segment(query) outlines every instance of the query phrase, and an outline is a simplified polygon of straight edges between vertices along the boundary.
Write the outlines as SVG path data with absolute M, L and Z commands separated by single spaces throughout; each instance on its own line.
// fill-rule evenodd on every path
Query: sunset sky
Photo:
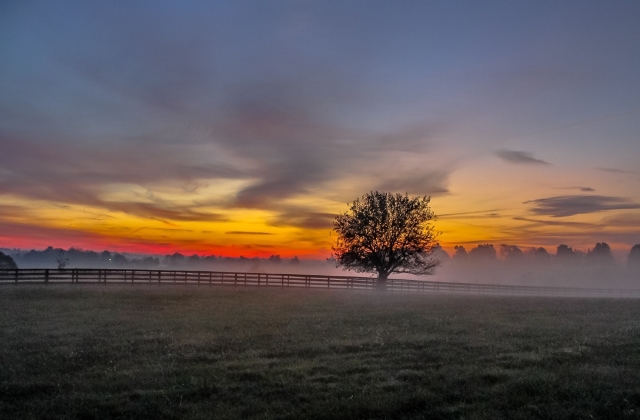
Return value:
M 418 1 L 414 2 L 340 1 L 125 1 L 4 1 L 0 2 L 0 248 L 80 247 L 86 249 L 154 253 L 170 253 L 321 258 L 330 254 L 332 218 L 370 189 L 431 196 L 442 245 L 487 243 L 555 248 L 560 242 L 584 250 L 606 240 L 621 257 L 640 239 L 640 1 Z

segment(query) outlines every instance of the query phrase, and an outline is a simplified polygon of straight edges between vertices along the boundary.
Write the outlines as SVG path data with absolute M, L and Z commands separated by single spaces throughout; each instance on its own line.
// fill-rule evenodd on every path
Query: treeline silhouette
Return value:
M 443 263 L 436 275 L 445 281 L 489 283 L 542 286 L 621 288 L 636 288 L 640 282 L 640 244 L 633 246 L 627 256 L 626 261 L 616 260 L 611 252 L 611 248 L 606 242 L 601 242 L 586 251 L 575 249 L 565 244 L 558 245 L 553 254 L 543 247 L 527 248 L 506 244 L 495 246 L 491 244 L 480 244 L 468 249 L 463 246 L 456 246 L 451 257 L 443 253 L 438 257 Z
M 491 244 L 480 244 L 468 251 L 462 246 L 455 246 L 453 254 L 450 259 L 454 264 L 489 263 L 500 260 L 508 264 L 542 264 L 551 263 L 579 265 L 583 264 L 587 265 L 591 264 L 606 265 L 615 264 L 615 259 L 607 242 L 601 242 L 585 252 L 563 244 L 557 246 L 555 254 L 551 254 L 544 247 L 537 247 L 522 249 L 516 245 L 503 244 L 497 249 Z M 640 267 L 640 244 L 636 244 L 631 249 L 627 257 L 627 264 L 631 267 Z M 440 259 L 448 260 L 447 255 Z
M 26 251 L 5 249 L 4 253 L 15 262 L 19 268 L 102 268 L 159 269 L 212 270 L 222 270 L 229 266 L 239 269 L 259 271 L 262 266 L 295 266 L 301 263 L 298 257 L 284 259 L 277 255 L 272 255 L 267 258 L 228 257 L 209 255 L 185 255 L 177 252 L 169 255 L 159 256 L 139 255 L 106 251 L 98 252 L 76 248 L 63 249 L 50 247 L 43 250 L 34 250 Z
M 193 254 L 187 255 L 177 252 L 163 256 L 155 256 L 104 251 L 99 252 L 77 248 L 62 249 L 50 247 L 43 250 L 32 250 L 28 251 L 5 249 L 0 258 L 0 268 L 14 268 L 14 263 L 21 268 L 102 268 L 179 269 L 208 270 L 223 269 L 226 264 L 243 270 L 280 267 L 295 267 L 301 263 L 297 256 L 287 260 L 277 255 L 272 255 L 266 258 L 252 257 L 231 257 Z M 536 265 L 540 264 L 589 265 L 595 264 L 604 266 L 616 263 L 609 244 L 601 242 L 585 252 L 563 244 L 557 246 L 555 254 L 550 253 L 543 247 L 528 248 L 522 249 L 516 245 L 502 244 L 497 248 L 492 244 L 479 244 L 468 250 L 462 245 L 455 246 L 451 256 L 440 247 L 436 247 L 435 256 L 445 265 L 455 265 L 460 266 L 481 264 L 502 263 L 509 265 Z M 640 244 L 636 244 L 631 249 L 627 257 L 627 266 L 640 269 Z M 316 265 L 327 265 L 325 261 L 315 261 Z M 304 261 L 307 265 L 313 261 Z M 329 259 L 329 266 L 334 263 Z

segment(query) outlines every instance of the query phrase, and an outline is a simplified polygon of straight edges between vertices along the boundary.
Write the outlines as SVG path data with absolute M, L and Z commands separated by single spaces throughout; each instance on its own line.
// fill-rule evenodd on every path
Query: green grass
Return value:
M 312 418 L 319 419 L 352 418 L 517 419 L 532 418 L 619 419 L 640 418 L 640 300 L 393 295 L 373 292 L 356 292 L 107 285 L 101 286 L 0 287 L 0 418 L 98 418 Z

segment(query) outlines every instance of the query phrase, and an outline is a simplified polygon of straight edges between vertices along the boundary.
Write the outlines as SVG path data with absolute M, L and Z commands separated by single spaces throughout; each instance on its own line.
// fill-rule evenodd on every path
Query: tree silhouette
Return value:
M 556 256 L 557 261 L 565 263 L 575 262 L 579 259 L 579 255 L 576 254 L 572 248 L 564 244 L 562 244 L 557 247 Z
M 460 246 L 456 245 L 454 248 L 455 251 L 453 256 L 453 260 L 457 263 L 465 263 L 468 259 L 468 254 L 464 247 L 465 246 L 460 245 Z
M 479 244 L 474 248 L 470 250 L 469 255 L 470 260 L 477 262 L 494 262 L 497 258 L 497 254 L 493 244 Z
M 539 247 L 537 248 L 530 248 L 526 253 L 527 257 L 531 258 L 537 263 L 541 263 L 548 262 L 551 258 L 551 256 L 544 247 Z
M 598 264 L 610 264 L 614 262 L 614 258 L 611 252 L 610 246 L 606 242 L 596 244 L 594 249 L 588 251 L 587 255 L 588 261 Z
M 512 263 L 521 263 L 524 258 L 524 254 L 520 248 L 516 245 L 512 245 L 502 244 L 500 250 L 500 254 L 507 262 Z
M 69 258 L 66 257 L 64 251 L 60 250 L 56 258 L 56 261 L 58 269 L 64 269 L 70 263 Z
M 634 268 L 640 268 L 640 244 L 637 244 L 632 247 L 628 256 L 627 263 L 628 261 L 628 266 Z
M 358 272 L 378 273 L 378 285 L 383 289 L 389 275 L 393 273 L 407 273 L 419 275 L 432 274 L 440 262 L 431 256 L 437 244 L 435 240 L 437 234 L 429 223 L 436 218 L 429 206 L 430 197 L 410 197 L 406 195 L 373 191 L 352 202 L 348 211 L 337 216 L 334 221 L 334 229 L 338 235 L 336 242 L 332 249 L 337 265 Z
M 12 257 L 1 252 L 0 253 L 0 269 L 16 269 L 18 268 L 13 258 Z
M 271 255 L 268 260 L 269 260 L 270 263 L 281 263 L 282 261 L 280 255 Z

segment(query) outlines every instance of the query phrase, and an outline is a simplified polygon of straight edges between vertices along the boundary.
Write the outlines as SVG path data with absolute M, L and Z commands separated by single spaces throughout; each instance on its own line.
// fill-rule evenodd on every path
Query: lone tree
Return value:
M 69 263 L 69 258 L 66 257 L 64 251 L 60 250 L 57 256 L 56 261 L 58 269 L 65 269 L 66 267 Z
M 378 273 L 378 286 L 384 288 L 387 279 L 391 273 L 406 273 L 420 275 L 432 274 L 440 262 L 432 256 L 437 244 L 435 240 L 438 234 L 429 222 L 437 218 L 429 207 L 430 197 L 425 196 L 412 198 L 406 195 L 372 191 L 353 202 L 348 211 L 337 216 L 334 221 L 334 229 L 338 235 L 336 242 L 332 249 L 337 265 L 358 272 Z

